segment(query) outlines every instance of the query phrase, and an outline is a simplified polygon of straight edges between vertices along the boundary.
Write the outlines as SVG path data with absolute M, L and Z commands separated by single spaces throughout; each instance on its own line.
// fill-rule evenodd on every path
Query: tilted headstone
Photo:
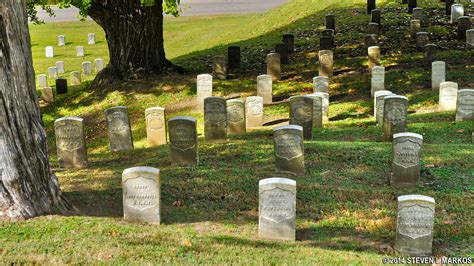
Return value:
M 88 44 L 91 45 L 92 45 L 96 43 L 96 35 L 93 33 L 89 33 L 88 36 Z
M 147 136 L 147 143 L 149 147 L 153 147 L 165 144 L 167 143 L 166 126 L 165 109 L 161 107 L 153 107 L 145 109 L 145 113 L 146 128 Z
M 322 104 L 323 112 L 323 123 L 328 123 L 329 121 L 329 93 L 319 92 L 314 92 L 312 95 L 318 96 L 323 98 L 323 106 Z
M 420 195 L 405 195 L 398 197 L 397 229 L 395 250 L 405 256 L 429 256 L 432 252 L 432 248 L 435 208 L 435 200 L 431 197 Z
M 326 36 L 321 36 L 320 39 L 320 49 L 323 50 L 331 50 L 333 47 L 333 38 Z
M 227 133 L 230 134 L 241 134 L 246 132 L 245 106 L 245 104 L 243 100 L 237 99 L 230 99 L 232 100 L 227 100 Z
M 371 14 L 371 13 L 376 7 L 376 0 L 367 0 L 367 14 Z
M 384 87 L 385 77 L 385 68 L 382 66 L 374 66 L 371 71 L 371 96 L 373 97 L 376 91 L 384 90 L 385 86 Z
M 418 7 L 417 6 L 417 0 L 408 0 L 408 13 L 411 14 L 413 13 L 414 8 Z
M 58 73 L 59 74 L 63 74 L 65 73 L 64 62 L 62 61 L 58 61 L 55 63 Z
M 294 43 L 295 36 L 292 34 L 284 34 L 282 37 L 282 42 L 288 45 L 288 52 L 291 53 L 295 52 Z
M 319 62 L 319 76 L 323 76 L 332 77 L 333 73 L 333 52 L 330 50 L 320 50 L 318 54 Z
M 82 71 L 84 76 L 91 76 L 92 74 L 92 63 L 88 61 L 84 61 L 86 62 L 82 62 Z
M 84 57 L 85 55 L 84 51 L 84 47 L 82 46 L 77 46 L 76 49 L 76 56 L 79 57 Z
M 466 49 L 471 50 L 469 49 L 474 49 L 474 29 L 471 29 L 466 31 Z
M 458 90 L 457 108 L 456 115 L 456 121 L 474 121 L 474 89 L 463 88 L 463 89 Z
M 71 85 L 80 85 L 81 83 L 81 73 L 78 71 L 72 71 L 71 74 Z
M 156 168 L 140 166 L 142 167 L 134 167 L 125 169 L 122 174 L 123 204 L 124 220 L 134 222 L 142 222 L 155 223 L 159 224 L 161 219 L 160 179 L 160 170 Z
M 303 129 L 301 126 L 293 125 L 289 125 L 285 126 L 281 126 L 274 128 L 273 132 L 273 136 L 275 155 L 275 166 L 277 171 L 280 172 L 298 175 L 304 175 L 305 169 L 304 160 Z
M 371 23 L 375 23 L 379 25 L 381 25 L 381 10 L 377 9 L 373 9 L 370 14 L 371 14 Z
M 171 164 L 177 166 L 194 165 L 198 165 L 198 152 L 197 131 L 196 127 L 197 121 L 195 118 L 187 116 L 179 116 L 173 118 L 169 120 L 168 125 L 169 130 L 170 152 L 170 158 Z
M 375 23 L 369 23 L 368 28 L 368 34 L 371 35 L 379 35 L 379 24 Z
M 313 122 L 313 109 L 314 101 L 312 97 L 304 96 L 291 96 L 290 99 L 290 122 L 289 120 L 290 125 L 298 125 L 303 127 L 303 135 L 305 140 L 311 140 L 313 136 L 312 132 Z
M 111 152 L 129 150 L 133 149 L 133 143 L 129 117 L 128 112 L 128 108 L 123 106 L 118 106 L 110 108 L 105 111 L 108 131 L 109 143 L 109 148 Z
M 210 143 L 223 142 L 227 141 L 227 115 L 226 100 L 221 97 L 208 97 L 204 99 L 204 121 L 205 139 L 206 143 Z
M 268 178 L 259 181 L 259 227 L 258 234 L 260 239 L 273 240 L 284 240 L 295 241 L 295 224 L 296 212 L 296 181 L 284 178 Z
M 56 86 L 56 90 L 57 94 L 66 94 L 68 91 L 68 87 L 67 80 L 63 78 L 57 78 L 55 82 Z
M 48 67 L 48 74 L 49 78 L 56 79 L 58 78 L 58 70 L 56 66 L 52 67 Z
M 47 76 L 48 75 L 42 74 L 41 74 L 37 76 L 38 87 L 42 88 L 43 87 L 48 87 Z
M 284 43 L 280 43 L 275 46 L 275 52 L 279 54 L 280 54 L 280 60 L 281 64 L 288 64 L 289 62 L 288 49 L 288 45 Z
M 264 104 L 268 104 L 272 103 L 272 97 L 273 99 L 272 92 L 272 88 L 273 84 L 272 77 L 268 75 L 261 75 L 257 76 L 257 96 L 259 96 L 263 98 L 263 102 Z
M 416 186 L 418 183 L 420 178 L 421 160 L 423 141 L 422 135 L 408 132 L 401 133 L 393 134 L 392 155 L 392 170 L 390 182 L 392 186 Z
M 457 34 L 458 40 L 465 40 L 466 38 L 466 31 L 470 29 L 471 25 L 471 22 L 470 17 L 466 16 L 461 16 L 460 18 L 459 16 L 458 23 Z
M 313 94 L 315 93 L 311 94 L 307 94 L 306 96 L 314 98 L 313 99 L 313 113 L 312 118 L 313 116 L 312 123 L 312 127 L 315 128 L 322 128 L 323 126 L 323 108 L 324 96 L 319 94 Z
M 458 94 L 458 84 L 454 82 L 452 82 L 446 81 L 448 82 L 443 82 L 440 84 L 439 95 L 439 111 L 454 111 L 456 110 L 456 106 Z
M 221 56 L 215 56 L 213 59 L 213 77 L 220 80 L 225 80 L 227 75 L 227 70 L 226 63 L 227 65 L 226 58 L 227 57 Z
M 368 65 L 369 69 L 371 69 L 375 66 L 379 66 L 381 65 L 380 61 L 381 55 L 380 51 L 380 47 L 376 46 L 372 46 L 368 48 Z
M 46 103 L 52 103 L 54 101 L 54 97 L 53 90 L 51 87 L 43 87 L 42 90 L 41 96 L 41 100 Z
M 65 46 L 66 44 L 65 36 L 63 35 L 59 35 L 58 38 L 58 46 Z
M 364 44 L 365 42 L 365 47 L 369 48 L 370 47 L 377 46 L 378 44 L 378 38 L 376 34 L 367 34 L 366 36 L 365 34 Z
M 105 65 L 104 60 L 99 58 L 100 59 L 95 59 L 95 69 L 96 73 L 97 73 L 104 69 L 105 67 Z
M 418 7 L 413 9 L 412 20 L 418 20 L 423 21 L 423 8 L 420 8 Z
M 197 109 L 203 110 L 204 106 L 204 99 L 212 96 L 213 86 L 213 78 L 211 75 L 207 74 L 201 74 L 197 76 L 197 88 L 196 105 Z
M 382 126 L 383 125 L 384 105 L 384 98 L 390 95 L 396 95 L 391 92 L 392 91 L 384 90 L 383 91 L 379 91 L 375 92 L 374 97 L 374 116 L 376 120 L 378 126 Z
M 384 97 L 384 101 L 383 130 L 383 140 L 392 140 L 394 134 L 399 133 L 406 132 L 407 118 L 408 100 L 406 97 L 397 95 L 392 95 Z
M 427 67 L 431 67 L 432 62 L 435 61 L 436 61 L 437 56 L 438 46 L 434 44 L 429 44 L 425 45 L 424 51 L 425 51 L 424 57 L 425 55 L 425 64 Z
M 262 97 L 258 96 L 252 96 L 246 98 L 245 106 L 246 116 L 246 129 L 262 127 L 263 125 L 263 113 L 264 115 L 263 105 L 264 101 Z
M 446 76 L 446 63 L 443 61 L 434 61 L 436 62 L 432 62 L 432 90 L 439 90 L 441 82 L 445 82 Z
M 458 22 L 459 17 L 464 16 L 464 8 L 462 4 L 453 4 L 451 7 L 451 18 L 450 23 L 454 24 Z
M 331 29 L 335 31 L 336 29 L 336 25 L 335 16 L 331 14 L 325 16 L 325 28 L 327 29 Z
M 313 92 L 322 92 L 329 93 L 329 78 L 326 76 L 318 76 L 313 78 Z
M 232 70 L 240 68 L 241 64 L 241 50 L 240 46 L 233 45 L 228 47 L 228 66 L 229 70 Z
M 416 35 L 416 44 L 417 48 L 419 51 L 423 51 L 425 46 L 429 43 L 429 33 L 425 32 L 417 32 Z
M 54 56 L 54 47 L 52 46 L 46 46 L 45 50 L 46 58 L 53 58 Z
M 421 29 L 421 21 L 419 20 L 411 20 L 410 23 L 410 32 L 411 38 L 415 39 L 416 41 L 417 33 L 419 33 Z
M 271 54 L 267 54 L 266 58 L 267 68 L 267 75 L 269 75 L 274 79 L 272 80 L 277 80 L 281 79 L 281 63 L 280 54 L 276 53 L 269 53 Z
M 87 149 L 85 140 L 83 119 L 78 117 L 62 117 L 64 118 L 57 119 L 54 124 L 58 161 L 61 168 L 83 168 L 87 167 Z

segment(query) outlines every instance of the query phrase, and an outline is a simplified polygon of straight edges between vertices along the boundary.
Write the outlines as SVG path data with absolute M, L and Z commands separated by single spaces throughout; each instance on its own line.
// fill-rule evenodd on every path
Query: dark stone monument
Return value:
M 325 28 L 327 29 L 331 29 L 335 31 L 336 30 L 335 27 L 336 27 L 335 16 L 331 14 L 325 16 Z
M 294 46 L 294 40 L 295 36 L 292 34 L 284 34 L 282 37 L 282 42 L 286 44 L 287 44 L 289 53 L 293 53 L 295 51 Z
M 280 43 L 275 46 L 275 52 L 279 54 L 280 54 L 280 59 L 282 64 L 288 64 L 289 62 L 288 49 L 288 45 L 285 43 Z
M 58 78 L 57 80 L 56 78 L 56 90 L 57 94 L 66 94 L 68 91 L 68 87 L 67 80 L 62 78 Z
M 466 31 L 470 29 L 471 25 L 470 17 L 466 16 L 462 16 L 458 18 L 458 22 L 457 35 L 458 40 L 466 40 Z
M 376 23 L 380 25 L 381 25 L 381 10 L 377 9 L 373 9 L 371 12 L 371 21 L 372 23 Z
M 241 64 L 241 51 L 240 46 L 229 46 L 228 49 L 228 66 L 229 70 L 232 70 L 240 68 Z
M 333 46 L 333 39 L 330 37 L 325 36 L 321 36 L 320 39 L 320 50 L 332 50 Z

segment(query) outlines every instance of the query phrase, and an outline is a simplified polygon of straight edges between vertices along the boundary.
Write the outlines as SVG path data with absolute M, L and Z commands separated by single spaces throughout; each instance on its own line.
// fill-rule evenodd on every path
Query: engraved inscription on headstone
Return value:
M 227 115 L 226 100 L 221 97 L 208 97 L 204 99 L 204 120 L 205 140 L 207 143 L 222 142 L 227 141 Z
M 241 134 L 246 132 L 245 106 L 245 104 L 243 100 L 237 99 L 230 99 L 232 100 L 227 100 L 227 124 L 228 134 Z
M 380 51 L 380 47 L 376 46 L 372 46 L 368 48 L 368 65 L 369 69 L 371 69 L 375 66 L 380 66 L 380 56 L 381 58 Z
M 273 80 L 272 82 L 272 77 L 268 75 L 259 75 L 257 78 L 257 96 L 259 96 L 263 98 L 263 102 L 264 104 L 268 104 L 272 103 L 272 86 Z
M 59 166 L 65 168 L 83 168 L 87 167 L 87 150 L 85 140 L 83 119 L 78 117 L 65 117 L 56 120 L 54 124 L 58 159 Z
M 313 111 L 313 98 L 306 96 L 292 96 L 290 99 L 290 119 L 289 123 L 292 125 L 297 125 L 302 126 L 304 131 L 303 135 L 306 140 L 312 140 Z
M 440 82 L 439 99 L 439 111 L 454 111 L 456 110 L 456 106 L 458 89 L 458 84 L 454 82 L 442 82 L 441 84 Z
M 280 172 L 293 174 L 300 175 L 304 175 L 305 170 L 304 161 L 303 131 L 303 129 L 301 126 L 293 125 L 284 126 L 276 127 L 273 131 L 273 135 L 275 154 L 275 165 L 276 169 Z
M 263 98 L 259 96 L 252 96 L 246 98 L 245 108 L 246 114 L 246 126 L 247 130 L 252 128 L 256 128 L 264 126 L 263 125 L 263 117 L 264 113 L 263 104 Z
M 383 133 L 383 140 L 393 140 L 393 134 L 399 133 L 406 132 L 406 131 L 408 100 L 406 97 L 397 95 L 389 95 L 384 98 Z
M 474 89 L 469 89 L 465 88 L 467 89 L 462 89 L 458 91 L 457 109 L 456 116 L 456 121 L 474 121 Z
M 320 92 L 329 93 L 329 78 L 325 76 L 318 76 L 313 78 L 313 92 Z
M 320 94 L 309 94 L 306 96 L 314 98 L 313 99 L 313 118 L 312 127 L 315 128 L 322 128 L 323 126 L 323 108 L 324 96 Z
M 148 146 L 152 147 L 162 145 L 167 143 L 166 132 L 165 109 L 161 107 L 153 107 L 145 110 L 145 116 L 147 136 L 147 140 Z
M 319 62 L 319 76 L 323 76 L 332 77 L 333 73 L 333 52 L 330 50 L 320 50 L 318 54 Z
M 385 74 L 385 68 L 382 66 L 374 66 L 371 71 L 371 93 L 372 97 L 374 96 L 375 92 L 382 90 L 384 90 Z
M 329 121 L 329 95 L 328 93 L 320 92 L 315 92 L 311 95 L 322 97 L 323 99 L 322 105 L 323 119 L 323 123 L 328 123 Z
M 386 90 L 382 90 L 384 91 L 379 91 L 375 92 L 374 97 L 374 116 L 377 122 L 378 127 L 383 125 L 383 120 L 384 102 L 384 98 L 389 95 L 395 95 L 391 92 Z
M 170 159 L 172 165 L 197 165 L 198 161 L 198 150 L 197 135 L 196 124 L 197 122 L 195 118 L 187 116 L 179 116 L 173 118 L 169 120 L 168 125 L 169 130 L 170 152 Z
M 398 186 L 413 186 L 417 185 L 420 178 L 420 174 L 421 164 L 420 164 L 423 140 L 423 136 L 413 133 L 406 132 L 394 134 L 393 138 L 392 159 L 392 164 L 391 185 Z
M 197 76 L 197 90 L 196 105 L 197 109 L 203 110 L 204 106 L 204 99 L 212 96 L 213 84 L 212 85 L 213 80 L 212 76 L 208 74 L 202 74 Z
M 129 118 L 128 113 L 128 108 L 123 106 L 118 106 L 107 109 L 105 113 L 108 130 L 109 142 L 109 147 L 110 151 L 121 151 L 133 149 L 133 144 Z
M 432 90 L 439 90 L 441 82 L 445 82 L 446 70 L 446 63 L 443 61 L 435 61 L 433 62 L 432 63 Z

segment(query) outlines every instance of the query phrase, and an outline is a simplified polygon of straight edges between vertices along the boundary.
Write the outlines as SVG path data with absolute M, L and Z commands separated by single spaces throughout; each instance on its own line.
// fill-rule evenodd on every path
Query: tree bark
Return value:
M 35 78 L 33 68 L 25 0 L 0 0 L 0 7 L 0 220 L 19 220 L 52 213 L 65 213 L 74 209 L 62 195 L 56 176 L 52 173 L 48 159 L 48 151 L 46 135 L 41 123 L 41 117 L 35 85 Z
M 156 4 L 152 6 L 145 6 L 141 5 L 139 0 L 94 0 L 89 12 L 89 16 L 105 30 L 110 56 L 110 61 L 108 65 L 96 78 L 96 84 L 99 83 L 109 82 L 111 78 L 121 80 L 135 79 L 161 73 L 167 68 L 172 66 L 165 56 L 163 37 L 163 14 L 162 1 L 156 0 Z

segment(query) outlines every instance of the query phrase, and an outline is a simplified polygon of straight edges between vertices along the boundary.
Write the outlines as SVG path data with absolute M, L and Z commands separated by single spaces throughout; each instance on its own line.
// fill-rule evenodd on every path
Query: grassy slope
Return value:
M 385 77 L 388 89 L 409 96 L 410 102 L 409 131 L 423 134 L 425 139 L 421 184 L 418 188 L 396 189 L 387 185 L 391 145 L 380 141 L 381 129 L 373 124 L 368 75 L 364 72 L 365 52 L 361 44 L 369 17 L 364 14 L 364 0 L 338 1 L 337 6 L 327 8 L 326 1 L 296 0 L 281 8 L 261 15 L 228 16 L 205 18 L 190 17 L 165 20 L 166 53 L 173 61 L 186 67 L 190 75 L 164 77 L 159 83 L 134 82 L 93 92 L 85 86 L 74 87 L 67 96 L 59 96 L 54 104 L 43 108 L 45 126 L 49 136 L 52 164 L 57 167 L 52 122 L 61 116 L 76 115 L 85 117 L 91 167 L 84 170 L 67 170 L 55 169 L 64 192 L 85 215 L 74 217 L 49 216 L 16 223 L 2 224 L 0 232 L 0 261 L 87 263 L 96 261 L 127 262 L 286 263 L 379 263 L 384 254 L 393 255 L 396 221 L 396 195 L 415 193 L 433 196 L 437 201 L 434 250 L 436 255 L 473 255 L 472 242 L 474 154 L 470 138 L 472 123 L 453 123 L 453 113 L 435 113 L 437 94 L 429 89 L 430 73 L 421 66 L 422 56 L 407 37 L 409 16 L 398 9 L 399 4 L 385 2 L 382 44 L 384 64 L 390 68 Z M 330 11 L 337 15 L 338 26 L 336 60 L 337 75 L 331 80 L 331 123 L 324 129 L 316 131 L 315 141 L 305 142 L 307 175 L 293 178 L 298 182 L 297 243 L 260 242 L 257 238 L 258 201 L 257 180 L 275 175 L 273 168 L 273 151 L 270 127 L 240 136 L 233 136 L 227 145 L 200 145 L 201 164 L 196 168 L 171 167 L 168 156 L 168 146 L 147 149 L 143 113 L 146 108 L 158 105 L 167 107 L 168 118 L 183 114 L 197 116 L 202 135 L 202 115 L 192 110 L 189 105 L 195 93 L 195 74 L 210 71 L 210 59 L 212 55 L 225 52 L 226 44 L 237 43 L 243 47 L 243 59 L 246 66 L 239 74 L 241 79 L 215 82 L 215 94 L 229 97 L 239 95 L 246 96 L 255 94 L 255 76 L 265 71 L 264 56 L 286 31 L 297 34 L 297 53 L 292 56 L 292 65 L 285 67 L 285 79 L 275 84 L 275 98 L 284 101 L 265 108 L 266 121 L 287 118 L 287 98 L 291 95 L 311 92 L 311 77 L 315 75 L 319 33 L 322 28 L 324 15 Z M 148 165 L 162 169 L 163 226 L 129 224 L 122 221 L 120 175 L 124 169 L 136 165 Z M 31 30 L 36 73 L 43 72 L 57 60 L 44 59 L 44 45 L 55 45 L 55 36 L 64 32 L 71 44 L 56 53 L 74 55 L 74 46 L 85 43 L 88 32 L 97 32 L 99 42 L 104 40 L 102 31 L 89 22 L 36 25 Z M 432 37 L 443 48 L 440 57 L 448 62 L 448 79 L 458 81 L 461 86 L 473 86 L 473 53 L 466 54 L 460 50 L 461 42 L 445 40 L 454 37 L 454 28 L 446 25 L 447 19 L 433 9 L 430 17 Z M 103 110 L 114 105 L 127 105 L 130 109 L 136 150 L 113 154 L 108 152 Z M 101 42 L 92 48 L 86 45 L 87 58 L 106 57 L 106 42 Z M 81 60 L 66 59 L 67 72 L 79 68 Z M 419 1 L 421 7 L 442 7 L 435 1 Z

